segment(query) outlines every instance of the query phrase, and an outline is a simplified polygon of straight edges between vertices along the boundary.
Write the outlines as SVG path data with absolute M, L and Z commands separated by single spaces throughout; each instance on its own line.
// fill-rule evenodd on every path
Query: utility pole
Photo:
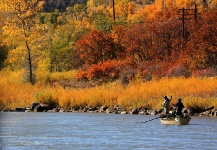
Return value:
M 185 8 L 183 6 L 182 13 L 182 35 L 183 39 L 185 35 L 184 28 L 185 30 Z
M 195 3 L 195 8 L 193 9 L 187 9 L 183 7 L 184 8 L 178 10 L 183 12 L 181 12 L 182 17 L 179 19 L 182 20 L 182 37 L 185 38 L 185 21 L 188 20 L 195 19 L 196 22 L 198 12 L 197 11 L 197 6 Z M 194 16 L 194 18 L 191 17 Z M 193 10 L 193 14 L 192 12 Z
M 113 19 L 115 22 L 115 5 L 114 0 L 113 1 Z

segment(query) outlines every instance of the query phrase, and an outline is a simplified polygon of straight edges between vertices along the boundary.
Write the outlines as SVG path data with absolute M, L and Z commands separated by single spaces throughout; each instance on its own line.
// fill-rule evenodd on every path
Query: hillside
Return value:
M 52 1 L 32 0 L 28 1 L 12 0 L 5 0 L 0 2 L 0 77 L 0 83 L 3 88 L 0 89 L 0 109 L 6 108 L 27 107 L 34 101 L 49 104 L 54 104 L 64 108 L 75 107 L 85 107 L 106 106 L 111 108 L 120 105 L 129 110 L 136 108 L 147 107 L 151 109 L 160 109 L 163 95 L 173 95 L 175 100 L 181 96 L 186 107 L 196 109 L 203 109 L 216 104 L 217 44 L 217 4 L 215 0 L 207 1 L 164 0 L 146 1 L 134 1 L 116 0 L 113 7 L 112 1 L 90 0 L 86 2 L 79 1 Z
M 2 51 L 1 56 L 1 68 L 5 68 L 13 70 L 25 69 L 29 74 L 29 79 L 32 83 L 44 81 L 49 73 L 75 70 L 79 70 L 77 76 L 78 80 L 95 80 L 112 81 L 122 77 L 127 80 L 131 80 L 135 77 L 141 77 L 145 80 L 150 80 L 154 78 L 160 79 L 165 76 L 174 77 L 183 76 L 187 77 L 194 76 L 216 76 L 217 39 L 216 19 L 217 13 L 215 1 L 203 2 L 204 3 L 196 2 L 196 3 L 181 1 L 164 1 L 157 0 L 153 2 L 148 1 L 142 2 L 115 1 L 115 21 L 111 2 L 101 1 L 87 1 L 87 3 L 79 1 L 45 1 L 45 3 L 40 3 L 43 1 L 32 1 L 32 3 L 27 3 L 23 2 L 18 5 L 11 0 L 7 0 L 7 3 L 1 5 L 1 15 L 5 16 L 1 21 L 1 47 Z M 40 12 L 43 8 L 49 12 Z M 23 4 L 23 8 L 18 6 Z M 56 11 L 51 11 L 54 7 Z M 68 8 L 63 12 L 64 8 Z M 74 7 L 67 7 L 72 5 Z

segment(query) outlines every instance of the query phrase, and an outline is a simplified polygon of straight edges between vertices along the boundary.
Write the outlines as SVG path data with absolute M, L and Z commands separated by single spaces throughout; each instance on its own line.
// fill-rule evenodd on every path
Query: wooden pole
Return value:
M 183 6 L 182 13 L 182 36 L 184 39 L 185 33 L 184 34 L 185 23 L 185 17 L 184 12 L 185 14 L 185 8 Z
M 195 18 L 194 17 L 195 21 L 197 17 L 197 5 L 195 4 L 194 14 Z
M 115 22 L 115 7 L 114 0 L 113 1 L 113 19 Z

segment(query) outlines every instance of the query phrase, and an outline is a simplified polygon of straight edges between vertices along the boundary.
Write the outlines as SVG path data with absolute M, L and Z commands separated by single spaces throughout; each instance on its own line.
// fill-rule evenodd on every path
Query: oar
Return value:
M 161 117 L 158 117 L 153 119 L 143 122 L 140 123 L 145 123 L 159 118 Z

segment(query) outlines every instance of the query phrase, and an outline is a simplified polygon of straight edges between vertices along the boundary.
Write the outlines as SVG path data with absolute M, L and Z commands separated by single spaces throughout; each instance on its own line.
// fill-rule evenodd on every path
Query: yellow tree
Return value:
M 211 4 L 211 8 L 217 8 L 217 0 L 212 0 Z
M 176 6 L 179 7 L 183 7 L 188 8 L 192 7 L 195 3 L 195 1 L 193 0 L 176 0 Z
M 3 0 L 3 4 L 1 10 L 8 14 L 4 18 L 5 20 L 3 29 L 3 33 L 8 37 L 6 42 L 10 44 L 14 42 L 21 47 L 25 47 L 25 50 L 27 54 L 29 70 L 29 79 L 32 84 L 34 83 L 33 78 L 32 55 L 31 57 L 31 42 L 35 39 L 34 35 L 36 32 L 36 15 L 39 13 L 43 6 L 44 2 L 43 0 Z M 17 40 L 19 41 L 15 41 L 15 37 Z M 17 38 L 16 37 L 19 37 L 19 39 Z
M 115 2 L 115 10 L 117 18 L 122 18 L 122 17 L 126 18 L 128 15 L 128 2 L 127 1 L 123 1 L 119 0 L 118 2 L 117 0 L 117 5 Z
M 5 66 L 3 65 L 6 58 L 7 58 L 7 54 L 8 52 L 7 47 L 2 43 L 4 42 L 2 42 L 4 37 L 2 36 L 2 32 L 0 32 L 0 70 Z M 0 11 L 0 30 L 1 30 L 4 23 L 4 13 Z M 0 8 L 2 6 L 0 1 Z

